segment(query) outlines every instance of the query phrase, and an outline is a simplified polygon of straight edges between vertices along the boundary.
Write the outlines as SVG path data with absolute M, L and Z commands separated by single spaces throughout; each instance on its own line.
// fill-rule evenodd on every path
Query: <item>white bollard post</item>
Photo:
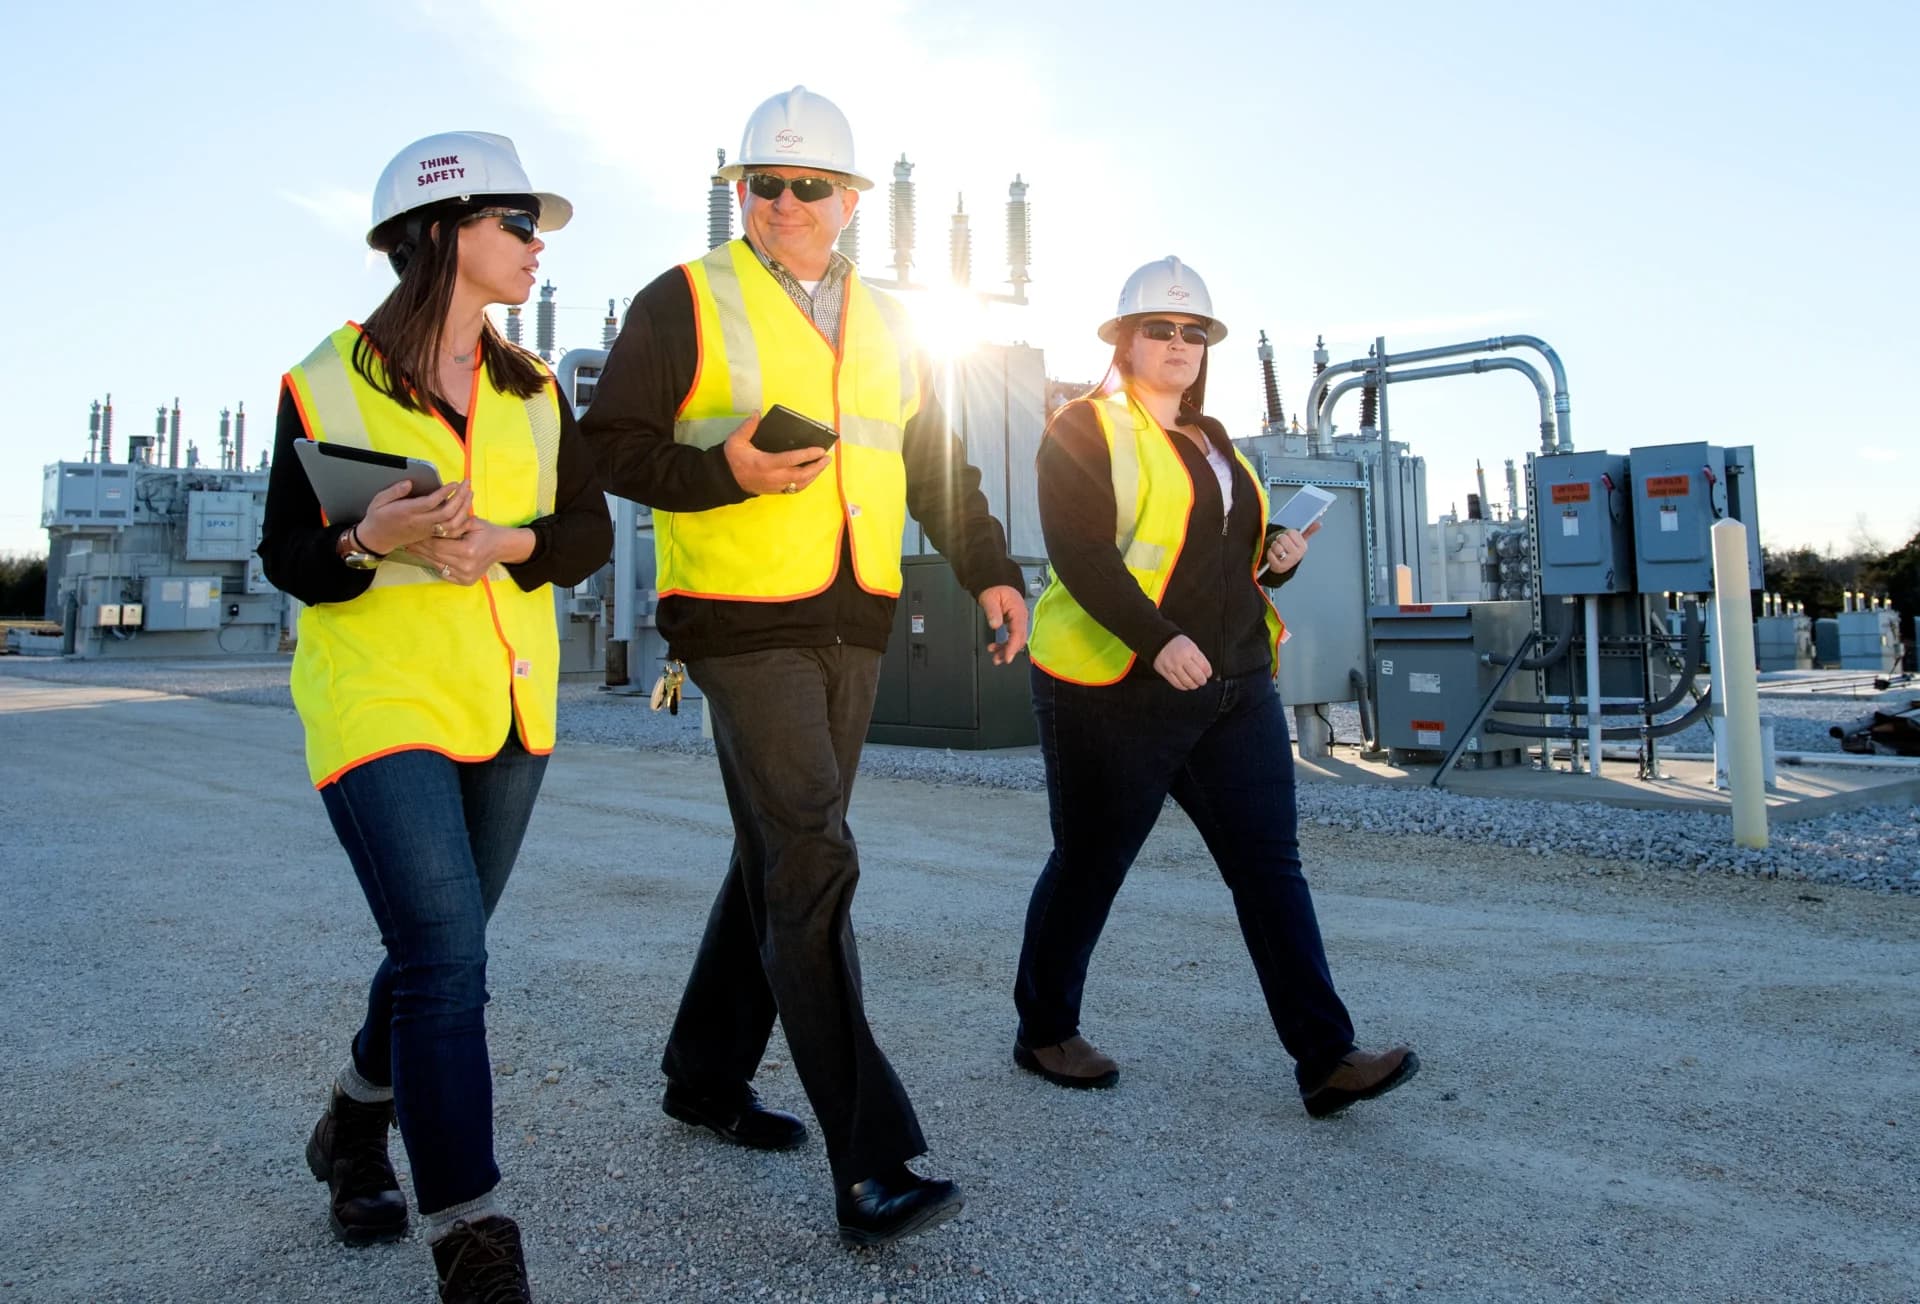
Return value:
M 1729 518 L 1714 525 L 1711 530 L 1719 652 L 1714 692 L 1725 713 L 1727 764 L 1731 792 L 1734 841 L 1738 846 L 1761 849 L 1768 845 L 1767 823 L 1745 526 Z

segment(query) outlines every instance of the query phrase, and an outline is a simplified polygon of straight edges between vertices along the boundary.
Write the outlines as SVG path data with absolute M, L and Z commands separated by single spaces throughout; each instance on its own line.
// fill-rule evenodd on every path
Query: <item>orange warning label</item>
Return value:
M 1591 501 L 1591 484 L 1587 482 L 1556 484 L 1551 487 L 1551 501 L 1557 504 L 1568 503 L 1581 503 Z
M 1646 495 L 1650 498 L 1677 497 L 1687 497 L 1690 492 L 1691 477 L 1687 475 L 1648 476 L 1643 482 Z
M 1409 722 L 1415 731 L 1428 732 L 1444 732 L 1445 728 L 1444 722 L 1436 721 L 1413 720 Z
M 1432 612 L 1432 604 L 1400 604 L 1398 610 L 1402 613 L 1422 614 Z

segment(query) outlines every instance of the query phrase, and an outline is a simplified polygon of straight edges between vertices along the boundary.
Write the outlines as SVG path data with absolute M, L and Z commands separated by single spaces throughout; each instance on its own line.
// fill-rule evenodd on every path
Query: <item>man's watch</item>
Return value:
M 366 549 L 359 539 L 356 526 L 350 526 L 340 532 L 336 541 L 336 553 L 347 567 L 358 570 L 375 570 L 385 554 L 376 554 Z

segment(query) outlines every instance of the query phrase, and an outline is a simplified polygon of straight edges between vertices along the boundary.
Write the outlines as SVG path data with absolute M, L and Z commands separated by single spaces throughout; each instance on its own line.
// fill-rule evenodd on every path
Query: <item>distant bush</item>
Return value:
M 39 620 L 45 615 L 47 561 L 46 557 L 31 557 L 14 554 L 0 554 L 0 618 Z

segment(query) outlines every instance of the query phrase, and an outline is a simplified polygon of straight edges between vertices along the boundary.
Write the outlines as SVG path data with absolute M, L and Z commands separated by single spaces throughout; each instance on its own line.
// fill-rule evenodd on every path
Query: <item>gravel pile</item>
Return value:
M 1314 782 L 1300 786 L 1301 820 L 1327 829 L 1435 837 L 1538 853 L 1549 852 L 1686 872 L 1793 878 L 1920 895 L 1920 808 L 1907 801 L 1774 824 L 1764 852 L 1734 847 L 1726 817 L 1695 812 L 1642 811 L 1598 805 L 1468 797 L 1414 786 Z M 89 662 L 2 658 L 0 673 L 124 686 L 244 704 L 291 708 L 285 657 L 219 662 Z M 711 753 L 712 743 L 701 736 L 699 703 L 690 699 L 678 716 L 652 712 L 642 698 L 610 693 L 591 683 L 567 683 L 560 691 L 559 728 L 563 740 L 698 754 Z M 862 772 L 886 777 L 1017 790 L 1044 788 L 1041 760 L 1033 749 L 986 753 L 873 745 L 864 750 Z M 1834 724 L 1850 724 L 1879 705 L 1904 705 L 1920 693 L 1910 685 L 1869 696 L 1769 691 L 1762 698 L 1763 719 L 1773 722 L 1778 751 L 1839 754 L 1838 742 L 1825 732 Z M 1355 709 L 1335 705 L 1327 710 L 1336 743 L 1350 743 L 1360 736 Z M 1666 742 L 1669 752 L 1708 751 L 1710 743 L 1702 726 Z

